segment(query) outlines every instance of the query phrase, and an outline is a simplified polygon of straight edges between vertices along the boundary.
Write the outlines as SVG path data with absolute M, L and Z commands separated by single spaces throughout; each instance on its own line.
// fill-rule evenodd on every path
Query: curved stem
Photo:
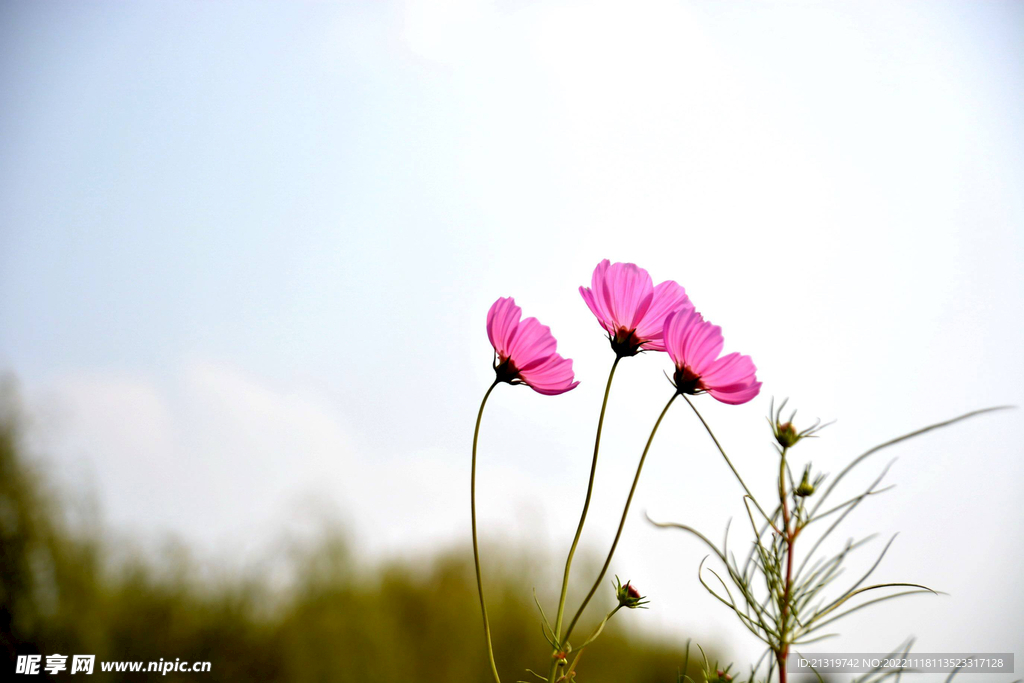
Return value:
M 688 397 L 684 395 L 683 398 L 697 416 L 714 442 L 720 453 L 732 471 L 737 480 L 758 509 L 765 518 L 769 520 L 771 519 L 765 512 L 751 492 L 734 466 L 708 424 Z
M 573 680 L 575 673 L 575 668 L 585 649 L 589 645 L 598 637 L 609 620 L 622 608 L 622 603 L 613 608 L 609 613 L 602 621 L 591 635 L 577 651 L 575 656 L 567 671 L 561 676 L 556 681 L 562 681 Z
M 796 534 L 790 529 L 790 518 L 788 506 L 788 497 L 785 484 L 786 466 L 786 456 L 789 448 L 784 447 L 781 454 L 779 480 L 779 495 L 782 512 L 783 534 L 782 539 L 786 546 L 786 571 L 782 603 L 780 609 L 781 614 L 779 628 L 780 639 L 777 657 L 779 668 L 779 683 L 787 683 L 787 661 L 789 650 L 789 637 L 788 628 L 789 606 L 792 583 L 793 557 L 793 542 Z
M 607 616 L 603 619 L 593 632 L 579 649 L 580 652 L 587 646 L 593 642 L 600 635 L 608 621 L 621 609 L 623 605 L 619 604 L 609 612 Z
M 669 400 L 661 412 L 651 432 L 639 461 L 636 473 L 610 550 L 597 579 L 572 619 L 568 628 L 563 642 L 567 642 L 575 626 L 589 602 L 597 591 L 609 567 L 624 527 L 632 500 L 636 490 L 645 460 L 660 424 L 674 401 L 680 395 L 677 391 Z
M 497 671 L 492 647 L 489 623 L 483 592 L 477 534 L 476 509 L 476 469 L 478 437 L 483 413 L 488 397 L 499 382 L 497 378 L 488 389 L 483 398 L 479 409 L 473 436 L 471 476 L 471 511 L 473 550 L 477 585 L 483 621 L 484 632 L 491 670 L 496 683 L 500 683 L 500 679 Z
M 604 420 L 611 387 L 615 372 L 621 357 L 617 355 L 611 367 L 606 385 L 598 422 L 588 486 L 582 512 L 578 526 L 566 560 L 559 602 L 556 617 L 554 632 L 555 641 L 561 645 L 561 630 L 572 561 L 579 542 L 586 519 L 592 497 Z M 549 679 L 553 681 L 557 662 L 553 661 L 549 675 Z
M 599 452 L 604 419 L 612 382 L 620 357 L 616 356 L 609 374 L 599 417 L 587 491 L 581 516 L 573 542 L 570 548 L 565 567 L 559 605 L 556 617 L 555 630 L 556 640 L 560 639 L 560 634 L 564 611 L 565 602 L 572 561 L 581 536 L 591 501 Z

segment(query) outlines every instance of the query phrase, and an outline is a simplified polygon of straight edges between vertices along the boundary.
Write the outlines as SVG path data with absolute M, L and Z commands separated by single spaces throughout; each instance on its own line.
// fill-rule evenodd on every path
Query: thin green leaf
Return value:
M 899 597 L 909 595 L 925 593 L 940 594 L 936 591 L 922 586 L 920 590 L 906 591 L 877 598 L 863 603 L 822 622 L 812 627 L 811 631 L 807 631 L 807 633 L 821 628 L 842 618 L 871 605 Z M 908 585 L 912 586 L 916 584 L 889 584 L 889 587 L 903 585 Z M 860 592 L 872 589 L 873 587 L 863 589 Z
M 954 424 L 973 417 L 992 412 L 1013 408 L 1014 406 L 1004 405 L 975 410 L 945 421 L 935 423 L 892 439 L 869 449 L 850 462 L 840 473 L 824 493 L 817 506 L 819 506 L 845 475 L 870 456 L 884 449 L 910 439 L 934 430 Z M 816 506 L 814 512 L 818 511 Z

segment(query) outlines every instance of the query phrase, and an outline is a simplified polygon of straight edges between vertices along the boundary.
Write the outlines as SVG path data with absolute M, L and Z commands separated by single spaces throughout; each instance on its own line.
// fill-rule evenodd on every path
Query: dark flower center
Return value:
M 705 390 L 699 377 L 692 372 L 689 368 L 684 366 L 682 369 L 677 369 L 673 377 L 673 381 L 679 393 L 695 395 Z
M 619 357 L 628 357 L 637 355 L 641 350 L 640 346 L 643 342 L 636 334 L 635 330 L 629 330 L 620 327 L 614 337 L 609 336 L 610 343 L 612 348 Z
M 500 362 L 494 367 L 497 379 L 497 381 L 511 383 L 516 380 L 520 380 L 520 374 L 518 369 L 511 358 L 506 358 Z

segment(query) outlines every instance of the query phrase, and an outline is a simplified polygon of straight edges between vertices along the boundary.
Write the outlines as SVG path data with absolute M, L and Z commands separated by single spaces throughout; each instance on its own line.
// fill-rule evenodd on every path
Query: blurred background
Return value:
M 723 327 L 727 350 L 751 354 L 764 384 L 760 398 L 740 407 L 698 402 L 755 493 L 770 497 L 777 465 L 765 419 L 770 397 L 788 396 L 802 419 L 839 420 L 795 456 L 831 473 L 862 450 L 899 434 L 985 405 L 1024 404 L 1024 4 L 1017 2 L 756 3 L 390 2 L 361 3 L 7 2 L 0 7 L 0 366 L 5 375 L 2 454 L 3 630 L 6 653 L 75 651 L 113 659 L 208 658 L 214 680 L 486 680 L 469 551 L 469 450 L 477 405 L 492 376 L 484 315 L 494 298 L 508 295 L 552 329 L 582 384 L 554 398 L 499 386 L 483 420 L 479 487 L 484 569 L 504 676 L 515 681 L 548 657 L 528 588 L 553 612 L 563 562 L 584 495 L 594 428 L 612 352 L 576 290 L 601 258 L 638 262 L 658 280 L 677 279 L 706 317 Z M 841 537 L 901 533 L 874 577 L 924 583 L 949 595 L 908 598 L 856 614 L 821 651 L 889 651 L 913 635 L 919 652 L 1024 652 L 1024 590 L 1016 578 L 1024 561 L 1024 423 L 1019 410 L 987 416 L 901 445 L 848 482 L 856 495 L 894 455 L 893 490 L 856 510 Z M 652 609 L 622 614 L 580 667 L 581 681 L 673 681 L 688 637 L 744 667 L 760 655 L 758 644 L 696 581 L 703 549 L 691 538 L 652 528 L 642 516 L 688 523 L 719 539 L 728 518 L 745 516 L 739 490 L 698 422 L 678 405 L 658 434 L 611 572 L 640 586 Z M 624 360 L 612 392 L 595 497 L 569 603 L 585 592 L 610 541 L 646 434 L 669 394 L 664 354 Z

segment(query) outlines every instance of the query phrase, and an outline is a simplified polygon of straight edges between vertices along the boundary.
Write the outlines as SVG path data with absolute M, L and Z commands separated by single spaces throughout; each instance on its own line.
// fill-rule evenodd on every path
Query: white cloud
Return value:
M 99 493 L 107 516 L 113 525 L 150 536 L 168 531 L 190 539 L 240 550 L 254 543 L 267 541 L 267 532 L 283 523 L 287 511 L 300 505 L 302 499 L 326 494 L 343 511 L 347 504 L 345 493 L 360 488 L 343 420 L 329 402 L 313 394 L 272 388 L 233 368 L 200 362 L 162 382 L 148 376 L 108 376 L 101 373 L 78 374 L 57 379 L 43 395 L 61 418 L 57 436 L 48 440 L 56 464 L 87 475 Z
M 376 553 L 462 542 L 468 525 L 465 494 L 469 463 L 437 446 L 406 454 L 380 453 L 371 444 L 356 448 L 341 410 L 317 391 L 277 387 L 228 365 L 203 362 L 190 365 L 164 383 L 151 377 L 84 373 L 57 378 L 34 402 L 52 405 L 50 413 L 59 417 L 59 429 L 42 443 L 66 485 L 75 486 L 84 479 L 98 492 L 106 518 L 116 527 L 152 539 L 169 532 L 211 548 L 216 546 L 239 552 L 261 551 L 291 524 L 311 519 L 331 519 L 346 526 L 365 550 Z M 481 505 L 481 519 L 492 528 L 517 528 L 516 520 L 532 505 L 506 493 L 530 491 L 525 475 L 513 466 L 489 466 L 482 476 L 502 503 Z M 37 423 L 48 430 L 52 421 Z

